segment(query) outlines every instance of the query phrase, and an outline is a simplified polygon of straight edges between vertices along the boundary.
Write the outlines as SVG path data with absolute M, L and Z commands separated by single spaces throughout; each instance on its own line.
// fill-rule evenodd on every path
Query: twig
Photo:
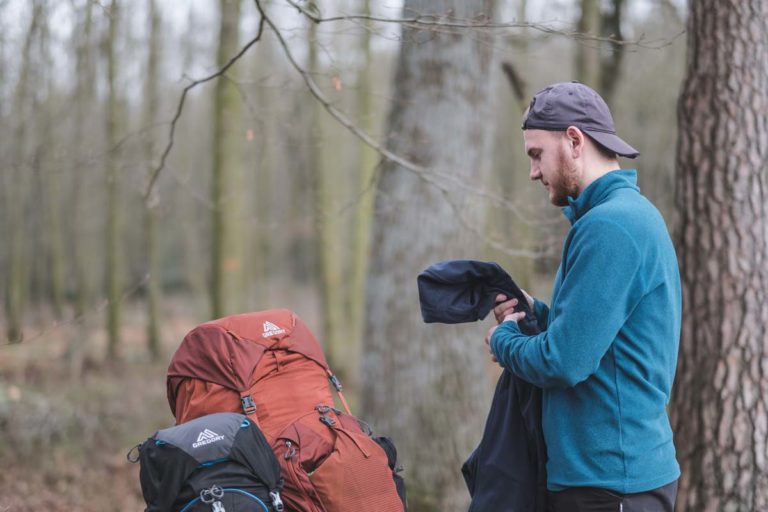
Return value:
M 572 31 L 561 30 L 541 23 L 511 21 L 507 22 L 491 22 L 487 15 L 482 14 L 470 19 L 463 19 L 445 20 L 445 15 L 429 14 L 421 14 L 413 17 L 391 18 L 361 14 L 346 14 L 337 16 L 323 17 L 301 5 L 295 0 L 285 0 L 290 4 L 315 23 L 364 20 L 376 22 L 438 28 L 471 29 L 493 29 L 528 28 L 548 34 L 558 35 L 580 40 L 586 40 L 609 43 L 619 46 L 636 46 L 648 49 L 661 49 L 671 44 L 686 31 L 684 30 L 670 38 L 646 41 L 642 37 L 634 41 L 624 40 L 607 36 L 599 36 Z
M 376 151 L 383 157 L 414 173 L 428 183 L 439 189 L 445 189 L 444 182 L 451 182 L 464 191 L 487 199 L 497 206 L 509 210 L 520 219 L 523 223 L 540 225 L 541 221 L 530 221 L 520 210 L 518 206 L 506 199 L 483 190 L 470 186 L 454 175 L 442 173 L 428 169 L 394 153 L 384 147 L 364 131 L 355 125 L 345 114 L 334 106 L 325 96 L 310 74 L 298 63 L 290 49 L 283 35 L 263 9 L 260 0 L 254 0 L 261 16 L 273 31 L 284 53 L 292 66 L 300 75 L 304 81 L 309 91 L 328 113 L 354 135 Z
M 260 40 L 263 32 L 264 20 L 263 16 L 259 23 L 257 35 L 246 44 L 229 62 L 216 72 L 204 78 L 196 80 L 185 87 L 180 98 L 175 115 L 171 123 L 169 135 L 169 141 L 161 157 L 160 162 L 157 167 L 153 170 L 147 189 L 144 195 L 144 200 L 148 201 L 154 185 L 165 165 L 167 157 L 173 147 L 176 125 L 182 113 L 185 100 L 187 95 L 190 90 L 198 85 L 202 84 L 222 75 L 244 55 L 250 47 Z

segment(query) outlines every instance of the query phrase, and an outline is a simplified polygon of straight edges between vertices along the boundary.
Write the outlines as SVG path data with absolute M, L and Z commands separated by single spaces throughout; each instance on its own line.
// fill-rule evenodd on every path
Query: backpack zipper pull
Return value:
M 272 505 L 276 512 L 282 512 L 284 509 L 284 505 L 281 498 L 279 491 L 270 491 L 269 494 L 272 500 Z

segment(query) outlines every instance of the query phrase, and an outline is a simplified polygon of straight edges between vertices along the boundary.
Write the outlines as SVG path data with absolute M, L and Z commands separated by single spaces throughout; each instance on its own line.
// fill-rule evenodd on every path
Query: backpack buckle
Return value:
M 246 415 L 251 415 L 257 412 L 257 407 L 253 398 L 250 394 L 241 398 L 242 409 Z
M 335 427 L 335 420 L 329 416 L 325 415 L 321 415 L 319 419 L 322 423 L 331 428 Z
M 214 504 L 223 498 L 224 493 L 222 488 L 215 484 L 209 489 L 203 489 L 200 493 L 200 498 L 203 503 L 208 504 Z

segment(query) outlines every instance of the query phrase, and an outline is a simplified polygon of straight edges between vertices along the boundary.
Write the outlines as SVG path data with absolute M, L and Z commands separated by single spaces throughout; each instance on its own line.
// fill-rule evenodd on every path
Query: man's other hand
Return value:
M 489 330 L 485 338 L 485 343 L 490 354 L 493 362 L 498 362 L 498 361 L 490 346 L 490 341 L 493 334 L 498 327 L 498 325 L 493 325 Z M 520 320 L 525 317 L 525 313 L 521 312 L 512 312 L 503 318 L 502 321 L 513 321 L 516 323 Z M 517 303 L 516 299 L 511 299 L 513 300 Z M 504 295 L 499 295 L 502 297 Z
M 507 297 L 503 293 L 496 296 L 496 305 L 493 311 L 498 324 L 502 323 L 509 315 L 517 312 L 516 306 L 518 305 L 518 300 L 514 298 L 507 300 Z M 528 293 L 522 290 L 531 311 L 533 311 L 533 298 Z

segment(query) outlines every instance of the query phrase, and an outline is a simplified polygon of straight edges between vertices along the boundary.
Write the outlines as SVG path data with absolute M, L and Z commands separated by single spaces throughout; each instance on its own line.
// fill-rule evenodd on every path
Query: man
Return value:
M 572 226 L 564 242 L 562 260 L 554 282 L 551 308 L 525 294 L 544 331 L 536 336 L 523 335 L 517 324 L 522 314 L 514 310 L 517 302 L 499 294 L 494 312 L 499 323 L 489 331 L 486 341 L 495 360 L 519 377 L 543 389 L 542 423 L 548 455 L 547 470 L 548 505 L 551 512 L 611 511 L 673 511 L 679 471 L 666 409 L 676 366 L 681 316 L 680 278 L 674 249 L 660 212 L 639 192 L 635 170 L 620 170 L 616 155 L 634 158 L 640 153 L 617 136 L 610 111 L 598 93 L 577 82 L 553 84 L 534 95 L 523 122 L 525 148 L 531 163 L 530 178 L 543 184 L 553 205 L 561 206 Z

